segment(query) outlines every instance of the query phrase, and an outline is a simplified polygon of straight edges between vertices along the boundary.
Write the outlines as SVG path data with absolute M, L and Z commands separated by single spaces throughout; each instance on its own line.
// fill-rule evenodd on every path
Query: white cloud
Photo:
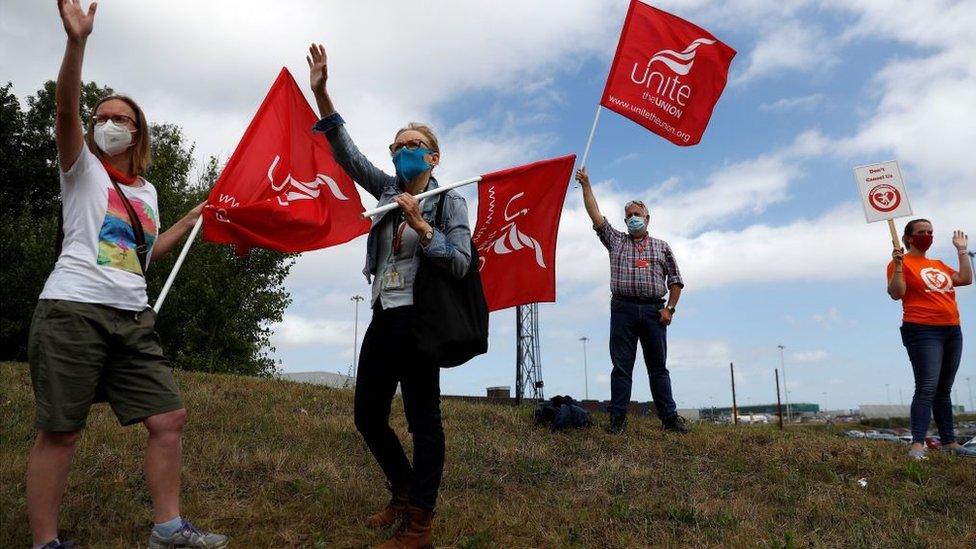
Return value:
M 794 363 L 807 364 L 820 363 L 826 361 L 830 356 L 828 352 L 822 349 L 816 349 L 818 350 L 793 352 L 791 355 L 791 362 Z
M 280 323 L 272 326 L 274 333 L 273 342 L 276 347 L 290 347 L 308 345 L 343 345 L 348 344 L 351 349 L 353 330 L 353 321 L 339 321 L 307 318 L 302 316 L 293 314 L 286 314 Z
M 745 68 L 736 72 L 732 80 L 733 84 L 743 84 L 776 73 L 786 71 L 795 71 L 805 73 L 820 73 L 834 65 L 838 61 L 831 48 L 831 42 L 820 29 L 806 22 L 790 21 L 766 27 L 758 42 L 749 54 Z
M 759 110 L 767 112 L 782 112 L 794 110 L 812 110 L 822 104 L 825 98 L 824 94 L 819 93 L 801 96 L 783 98 L 771 103 L 764 103 L 759 106 Z

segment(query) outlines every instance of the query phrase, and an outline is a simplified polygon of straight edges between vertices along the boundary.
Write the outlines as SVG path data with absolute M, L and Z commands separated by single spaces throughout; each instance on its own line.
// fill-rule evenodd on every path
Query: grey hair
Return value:
M 649 210 L 645 204 L 641 201 L 637 200 L 630 200 L 625 206 L 625 212 L 630 206 L 634 205 L 638 206 L 644 210 L 645 215 L 649 215 Z

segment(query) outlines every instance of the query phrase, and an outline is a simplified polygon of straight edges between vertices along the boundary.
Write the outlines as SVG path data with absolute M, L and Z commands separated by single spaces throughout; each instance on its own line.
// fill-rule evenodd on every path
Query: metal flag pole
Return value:
M 588 158 L 595 132 L 602 109 L 602 105 L 598 104 L 593 122 L 581 161 L 581 168 L 586 166 Z
M 167 279 L 153 308 L 154 312 L 158 315 L 163 303 L 169 292 L 175 279 L 196 236 L 202 226 L 203 218 L 202 213 L 197 219 Z
M 482 181 L 482 176 L 475 177 L 459 181 L 435 188 L 416 195 L 415 198 L 419 200 L 442 193 L 455 188 Z M 399 205 L 394 202 L 382 206 L 371 210 L 364 211 L 361 215 L 364 219 L 399 208 Z

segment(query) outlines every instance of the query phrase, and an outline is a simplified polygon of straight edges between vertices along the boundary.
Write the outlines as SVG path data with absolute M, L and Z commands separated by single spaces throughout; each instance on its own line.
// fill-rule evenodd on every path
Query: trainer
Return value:
M 608 410 L 610 417 L 609 432 L 621 433 L 626 425 L 627 406 L 631 396 L 633 371 L 638 341 L 641 345 L 648 374 L 653 402 L 664 429 L 684 434 L 689 431 L 683 418 L 678 415 L 672 393 L 670 376 L 666 366 L 667 328 L 671 323 L 684 284 L 672 251 L 665 241 L 649 236 L 647 229 L 650 218 L 646 205 L 639 201 L 630 201 L 625 207 L 626 233 L 614 229 L 600 211 L 584 167 L 577 171 L 576 178 L 582 189 L 585 207 L 600 240 L 609 252 L 611 271 L 611 324 L 609 350 L 613 366 L 611 377 L 611 400 Z

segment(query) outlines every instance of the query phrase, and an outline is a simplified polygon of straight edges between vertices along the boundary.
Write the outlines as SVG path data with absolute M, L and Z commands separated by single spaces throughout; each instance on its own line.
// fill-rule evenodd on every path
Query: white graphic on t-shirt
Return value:
M 920 270 L 920 276 L 924 284 L 928 287 L 930 292 L 946 293 L 954 291 L 951 279 L 945 272 L 935 268 L 930 267 Z

